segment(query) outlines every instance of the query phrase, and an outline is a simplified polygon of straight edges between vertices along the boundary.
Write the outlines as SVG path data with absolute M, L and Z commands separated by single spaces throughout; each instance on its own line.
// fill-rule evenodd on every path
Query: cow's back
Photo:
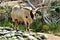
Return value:
M 17 19 L 19 22 L 23 22 L 22 21 L 30 23 L 32 22 L 32 19 L 30 15 L 30 10 L 29 10 L 22 8 L 20 9 L 12 10 L 11 16 L 13 20 L 13 21 Z

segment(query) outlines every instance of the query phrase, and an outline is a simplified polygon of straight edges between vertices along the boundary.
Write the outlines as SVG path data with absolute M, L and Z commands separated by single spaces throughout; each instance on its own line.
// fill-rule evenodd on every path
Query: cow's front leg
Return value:
M 16 31 L 17 30 L 19 30 L 19 27 L 18 22 L 15 22 Z
M 27 28 L 28 32 L 30 32 L 30 31 L 29 27 L 30 28 L 29 24 Z
M 9 27 L 13 28 L 14 31 L 14 25 L 15 23 L 13 19 L 11 18 L 9 19 L 11 23 L 11 26 Z
M 26 31 L 28 34 L 29 30 L 29 27 L 28 22 L 24 21 L 26 27 Z
M 26 31 L 29 31 L 29 26 L 26 26 Z
M 29 27 L 30 29 L 29 23 L 27 23 L 26 31 L 30 32 Z
M 12 27 L 14 31 L 15 28 L 14 27 L 15 22 L 11 22 L 11 29 Z
M 19 30 L 18 25 L 16 22 L 16 30 Z
M 18 19 L 15 19 L 15 26 L 16 30 L 19 30 L 19 27 L 18 23 L 19 23 Z

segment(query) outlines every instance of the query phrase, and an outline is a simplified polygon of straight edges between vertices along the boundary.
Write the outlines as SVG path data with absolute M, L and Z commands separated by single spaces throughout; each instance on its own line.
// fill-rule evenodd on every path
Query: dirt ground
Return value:
M 46 34 L 48 35 L 48 39 L 46 40 L 60 40 L 60 37 L 58 36 L 56 36 L 52 34 Z
M 60 36 L 56 36 L 53 34 L 52 34 L 40 33 L 41 34 L 46 34 L 47 36 L 47 40 L 60 40 Z
M 46 35 L 47 35 L 47 40 L 60 40 L 60 36 L 55 36 L 54 34 L 50 34 L 42 33 L 38 32 L 37 34 Z M 36 34 L 34 32 L 31 32 L 31 34 Z

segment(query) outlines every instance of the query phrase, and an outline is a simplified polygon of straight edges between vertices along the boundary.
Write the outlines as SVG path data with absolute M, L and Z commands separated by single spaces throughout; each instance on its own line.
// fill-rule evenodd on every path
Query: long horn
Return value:
M 36 12 L 38 9 L 44 9 L 52 7 L 50 6 L 43 6 L 45 7 L 42 6 L 35 9 Z
M 25 0 L 33 9 L 37 9 L 36 8 L 30 1 L 31 0 Z
M 39 7 L 34 10 L 36 11 L 41 8 Z

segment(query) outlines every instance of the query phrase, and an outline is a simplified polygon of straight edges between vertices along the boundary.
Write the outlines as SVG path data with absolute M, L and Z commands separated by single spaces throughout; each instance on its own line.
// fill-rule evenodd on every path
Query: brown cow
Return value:
M 11 15 L 13 24 L 15 21 L 16 23 L 16 31 L 18 28 L 18 24 L 22 23 L 20 24 L 24 23 L 26 26 L 26 31 L 29 31 L 29 27 L 33 20 L 34 18 L 35 20 L 35 16 L 36 10 L 32 10 L 32 8 L 30 7 L 26 7 L 20 8 L 20 6 L 17 6 L 17 5 L 13 7 L 12 10 Z

